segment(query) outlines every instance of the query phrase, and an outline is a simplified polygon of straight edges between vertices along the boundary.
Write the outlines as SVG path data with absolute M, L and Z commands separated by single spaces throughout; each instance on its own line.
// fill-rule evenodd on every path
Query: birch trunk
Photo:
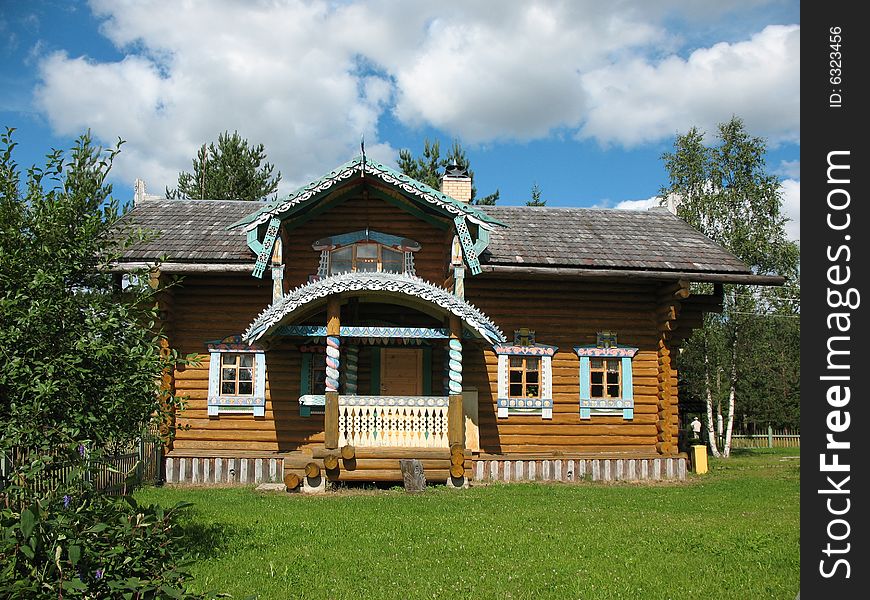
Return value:
M 731 444 L 735 409 L 737 377 L 737 367 L 738 345 L 739 328 L 736 318 L 734 324 L 734 334 L 732 342 L 732 360 L 729 391 L 729 396 L 728 417 L 723 456 L 730 457 Z
M 704 337 L 704 377 L 706 401 L 706 409 L 708 425 L 708 438 L 712 454 L 719 459 L 720 455 L 717 445 L 716 432 L 713 423 L 713 403 L 711 386 L 710 382 L 709 365 L 709 356 L 707 342 L 707 336 L 705 332 Z

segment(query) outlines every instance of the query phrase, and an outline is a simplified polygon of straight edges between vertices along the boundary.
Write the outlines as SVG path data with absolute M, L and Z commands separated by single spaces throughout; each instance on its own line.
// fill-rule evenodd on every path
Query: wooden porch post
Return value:
M 465 438 L 462 387 L 462 346 L 461 342 L 462 328 L 462 323 L 460 318 L 450 315 L 449 363 L 449 393 L 448 416 L 448 442 L 451 447 L 457 445 L 465 449 Z
M 325 444 L 325 449 L 337 449 L 339 441 L 338 421 L 339 411 L 340 343 L 340 299 L 336 297 L 329 297 L 327 304 L 327 340 L 325 410 L 324 424 Z

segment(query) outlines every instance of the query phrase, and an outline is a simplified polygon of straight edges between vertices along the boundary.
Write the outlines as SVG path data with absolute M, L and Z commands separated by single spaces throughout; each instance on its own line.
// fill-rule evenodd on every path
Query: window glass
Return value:
M 254 395 L 254 355 L 249 353 L 224 353 L 221 357 L 222 367 L 220 373 L 220 384 L 219 388 L 222 395 Z
M 404 253 L 376 243 L 366 242 L 368 243 L 358 243 L 333 250 L 329 252 L 329 273 L 333 275 L 348 272 L 382 272 L 403 273 L 405 269 Z
M 541 363 L 539 358 L 533 357 L 511 356 L 509 360 L 509 396 L 517 398 L 536 398 L 540 397 L 541 390 L 540 385 L 540 369 Z
M 404 271 L 404 253 L 384 247 L 381 249 L 382 255 L 382 272 L 401 273 Z
M 330 252 L 330 274 L 338 274 L 352 271 L 353 247 L 349 246 L 348 247 L 336 249 Z
M 618 359 L 590 359 L 590 397 L 595 398 L 619 398 L 621 395 L 620 384 L 620 377 L 621 361 Z

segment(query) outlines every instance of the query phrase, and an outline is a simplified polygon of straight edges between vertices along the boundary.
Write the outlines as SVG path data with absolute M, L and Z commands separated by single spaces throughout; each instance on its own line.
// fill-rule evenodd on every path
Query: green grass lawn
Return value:
M 799 590 L 799 450 L 744 450 L 727 460 L 711 460 L 711 473 L 679 483 L 639 484 L 497 484 L 458 491 L 437 486 L 414 496 L 399 490 L 341 491 L 313 497 L 296 494 L 255 492 L 252 488 L 147 488 L 135 493 L 139 501 L 169 505 L 181 500 L 195 503 L 184 520 L 185 537 L 194 559 L 192 589 L 228 592 L 236 598 L 284 599 L 289 598 L 446 598 L 733 599 L 756 598 L 793 599 Z

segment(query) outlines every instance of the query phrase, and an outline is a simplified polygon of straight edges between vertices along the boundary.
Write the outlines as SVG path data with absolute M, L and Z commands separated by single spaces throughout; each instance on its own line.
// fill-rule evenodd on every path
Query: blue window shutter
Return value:
M 255 398 L 261 399 L 261 404 L 254 406 L 253 411 L 254 416 L 259 416 L 261 417 L 265 415 L 265 387 L 266 367 L 265 354 L 261 352 L 254 353 L 255 365 Z
M 208 416 L 214 416 L 218 415 L 219 395 L 219 388 L 220 364 L 221 354 L 218 352 L 211 352 L 209 361 L 208 400 Z
M 580 412 L 581 419 L 587 419 L 591 418 L 591 410 L 588 405 L 583 407 L 583 401 L 587 402 L 591 400 L 590 377 L 590 362 L 589 357 L 582 356 L 584 357 L 580 357 L 580 375 L 579 384 L 581 405 Z
M 633 419 L 633 390 L 632 367 L 632 358 L 626 357 L 621 358 L 622 366 L 622 385 L 621 394 L 623 402 L 630 402 L 629 407 L 623 409 L 623 419 Z

